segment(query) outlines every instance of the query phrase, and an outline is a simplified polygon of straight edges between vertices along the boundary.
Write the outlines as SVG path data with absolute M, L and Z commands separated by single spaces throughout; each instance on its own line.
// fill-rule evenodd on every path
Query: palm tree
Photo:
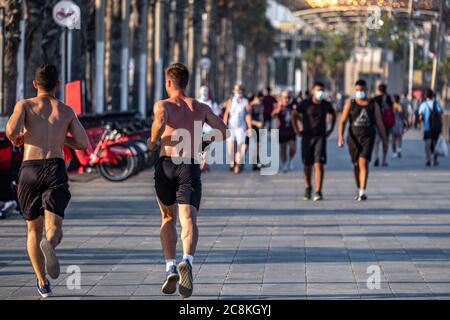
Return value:
M 58 0 L 44 1 L 46 0 L 34 0 L 32 1 L 26 1 L 24 16 L 26 25 L 25 44 L 25 68 L 26 72 L 25 79 L 25 97 L 30 97 L 35 94 L 35 90 L 32 85 L 34 78 L 34 73 L 37 67 L 43 63 L 52 63 L 56 65 L 60 65 L 60 60 L 59 43 L 61 29 L 54 21 L 52 15 L 53 7 Z
M 4 99 L 7 114 L 11 113 L 15 103 L 16 97 L 17 64 L 17 55 L 20 39 L 20 32 L 19 25 L 21 17 L 20 1 L 16 0 L 0 0 L 0 6 L 5 8 L 6 18 L 5 16 L 6 37 L 4 63 Z
M 120 105 L 121 63 L 121 1 L 128 1 L 126 0 L 112 0 L 106 2 L 105 33 L 105 91 L 108 111 L 117 111 L 120 109 Z
M 345 69 L 345 64 L 351 56 L 352 49 L 353 50 L 351 38 L 346 34 L 332 32 L 324 34 L 324 45 L 321 49 L 323 57 L 323 70 L 326 76 L 330 79 L 331 83 L 331 88 L 333 92 L 337 92 L 337 83 L 343 78 Z

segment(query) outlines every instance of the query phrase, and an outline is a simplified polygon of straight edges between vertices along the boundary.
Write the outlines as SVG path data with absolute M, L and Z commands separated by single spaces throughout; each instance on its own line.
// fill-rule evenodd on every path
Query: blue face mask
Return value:
M 356 98 L 357 99 L 362 100 L 366 98 L 366 93 L 363 91 L 357 91 L 355 96 Z
M 317 91 L 315 95 L 315 97 L 318 101 L 322 101 L 324 99 L 324 95 L 325 95 L 324 91 Z

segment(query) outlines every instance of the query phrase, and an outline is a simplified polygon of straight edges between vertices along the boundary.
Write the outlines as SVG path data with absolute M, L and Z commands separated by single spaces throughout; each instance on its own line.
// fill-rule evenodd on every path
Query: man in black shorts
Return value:
M 388 148 L 388 141 L 386 137 L 385 129 L 382 116 L 379 105 L 375 101 L 368 98 L 367 91 L 367 83 L 363 80 L 359 80 L 355 86 L 355 99 L 347 102 L 345 106 L 340 120 L 338 144 L 342 149 L 344 146 L 344 134 L 347 121 L 349 121 L 350 125 L 348 137 L 348 145 L 354 169 L 355 179 L 358 192 L 355 200 L 362 201 L 367 201 L 366 189 L 369 175 L 369 165 L 373 152 L 377 127 L 383 141 L 384 151 L 386 152 Z
M 44 64 L 38 68 L 34 85 L 37 90 L 37 97 L 20 101 L 16 104 L 14 112 L 7 125 L 7 135 L 14 145 L 19 146 L 24 144 L 24 161 L 21 168 L 18 181 L 18 198 L 28 229 L 27 247 L 29 256 L 38 280 L 38 292 L 44 299 L 52 294 L 50 282 L 46 278 L 46 273 L 53 279 L 59 278 L 60 270 L 59 263 L 54 250 L 60 243 L 63 237 L 62 228 L 65 210 L 71 197 L 69 189 L 63 150 L 65 145 L 77 150 L 83 150 L 88 148 L 88 138 L 73 109 L 55 98 L 55 91 L 59 83 L 57 70 L 55 66 Z M 45 225 L 45 239 L 41 239 Z M 71 132 L 71 137 L 66 136 Z
M 159 141 L 161 141 L 161 148 L 160 157 L 155 169 L 155 185 L 157 198 L 162 214 L 161 241 L 166 261 L 166 280 L 162 288 L 163 294 L 172 294 L 176 292 L 178 281 L 180 295 L 186 299 L 193 294 L 193 262 L 198 240 L 197 218 L 201 203 L 202 189 L 200 163 L 200 154 L 202 147 L 202 130 L 205 123 L 209 125 L 215 130 L 214 141 L 223 141 L 226 137 L 226 127 L 223 121 L 215 115 L 210 107 L 186 96 L 185 91 L 189 81 L 189 72 L 183 64 L 174 64 L 166 69 L 166 89 L 170 99 L 157 102 L 154 107 L 155 118 L 152 127 L 152 135 L 148 142 L 151 151 L 156 152 Z M 181 237 L 183 244 L 183 261 L 176 267 L 176 249 L 178 238 L 176 226 L 177 214 L 180 220 L 182 231 Z
M 316 185 L 316 191 L 313 201 L 323 201 L 323 196 L 322 191 L 324 176 L 324 167 L 327 162 L 327 138 L 333 133 L 336 122 L 336 113 L 330 102 L 324 100 L 324 84 L 320 82 L 316 82 L 312 91 L 312 98 L 302 101 L 294 113 L 293 118 L 293 125 L 297 135 L 303 137 L 302 144 L 302 156 L 304 167 L 306 189 L 305 191 L 304 200 L 310 200 L 312 196 L 312 171 L 314 166 Z M 327 117 L 329 114 L 332 118 L 331 123 L 331 128 L 327 130 Z M 303 121 L 303 132 L 299 127 L 299 120 Z

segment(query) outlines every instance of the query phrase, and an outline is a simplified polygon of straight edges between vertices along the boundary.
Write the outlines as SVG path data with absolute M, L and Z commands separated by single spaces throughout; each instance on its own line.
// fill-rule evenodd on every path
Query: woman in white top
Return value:
M 236 85 L 233 91 L 234 95 L 226 104 L 226 109 L 224 117 L 224 121 L 228 126 L 231 136 L 227 141 L 227 149 L 231 160 L 230 169 L 234 171 L 235 175 L 241 173 L 243 169 L 243 163 L 245 159 L 245 153 L 246 147 L 245 142 L 247 134 L 251 138 L 251 133 L 252 123 L 250 111 L 251 108 L 248 100 L 243 95 L 243 89 L 241 85 Z M 234 148 L 236 144 L 238 148 Z

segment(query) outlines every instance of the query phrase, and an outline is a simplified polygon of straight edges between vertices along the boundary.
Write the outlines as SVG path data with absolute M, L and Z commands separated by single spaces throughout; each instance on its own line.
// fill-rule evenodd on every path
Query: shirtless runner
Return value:
M 182 297 L 187 298 L 193 294 L 193 262 L 198 240 L 197 216 L 200 206 L 202 193 L 201 172 L 198 158 L 201 150 L 202 141 L 197 141 L 196 137 L 202 137 L 202 130 L 205 123 L 221 133 L 213 141 L 223 141 L 226 137 L 226 127 L 223 121 L 215 115 L 210 107 L 186 96 L 185 91 L 189 81 L 189 72 L 183 64 L 173 64 L 166 71 L 166 89 L 170 99 L 157 102 L 154 107 L 155 118 L 152 128 L 152 134 L 149 145 L 151 151 L 157 150 L 159 141 L 161 140 L 161 147 L 160 158 L 156 165 L 155 172 L 155 185 L 158 201 L 162 214 L 161 241 L 166 263 L 166 280 L 162 288 L 163 294 L 175 294 L 179 281 L 179 292 Z M 178 213 L 182 229 L 181 239 L 183 243 L 183 260 L 177 267 L 176 262 L 176 248 L 178 239 L 176 225 Z M 188 145 L 187 149 L 179 150 L 180 136 L 184 146 Z
M 13 113 L 7 125 L 6 135 L 16 147 L 24 145 L 24 161 L 20 171 L 18 183 L 18 198 L 28 230 L 27 247 L 30 260 L 37 278 L 38 293 L 45 299 L 52 294 L 50 282 L 46 278 L 46 273 L 53 279 L 59 278 L 60 266 L 54 250 L 60 243 L 63 237 L 62 228 L 65 210 L 71 198 L 63 151 L 65 145 L 77 150 L 83 150 L 88 148 L 88 138 L 73 109 L 55 98 L 55 91 L 59 84 L 57 70 L 55 66 L 44 64 L 37 69 L 34 86 L 37 90 L 37 97 L 31 99 L 19 101 L 16 105 Z M 41 238 L 45 224 L 45 239 Z M 71 137 L 66 136 L 70 133 Z

